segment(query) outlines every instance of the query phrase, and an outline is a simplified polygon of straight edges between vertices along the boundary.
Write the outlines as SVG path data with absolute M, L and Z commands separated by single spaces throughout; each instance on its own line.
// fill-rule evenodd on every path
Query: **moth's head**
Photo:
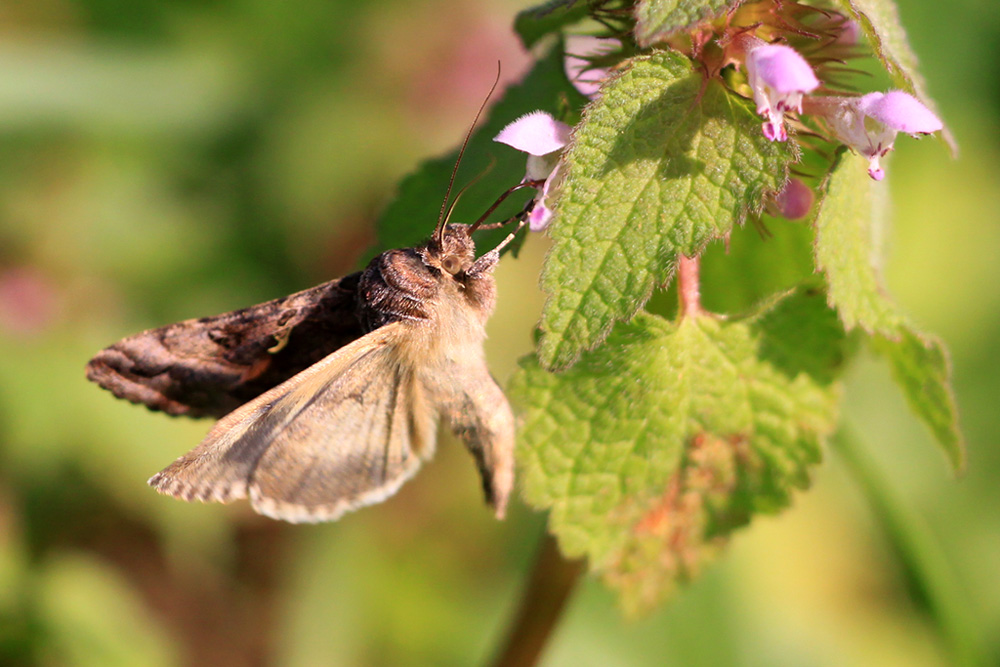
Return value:
M 424 261 L 427 265 L 440 270 L 444 273 L 453 276 L 467 272 L 472 266 L 475 261 L 475 246 L 469 231 L 470 225 L 453 223 L 445 226 L 442 235 L 434 234 L 426 246 L 426 250 L 423 254 Z

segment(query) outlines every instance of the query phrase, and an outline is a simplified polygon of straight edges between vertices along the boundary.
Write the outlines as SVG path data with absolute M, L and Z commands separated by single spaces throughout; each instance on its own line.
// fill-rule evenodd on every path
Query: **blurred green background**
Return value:
M 144 480 L 198 442 L 210 424 L 173 419 L 119 401 L 84 380 L 83 365 L 100 348 L 141 329 L 240 307 L 295 291 L 353 270 L 372 242 L 374 222 L 402 174 L 458 143 L 502 59 L 505 81 L 515 80 L 531 61 L 508 28 L 521 2 L 254 0 L 40 0 L 0 3 L 0 554 L 0 665 L 470 665 L 489 660 L 516 605 L 545 521 L 518 503 L 502 525 L 483 508 L 471 459 L 453 442 L 444 442 L 435 461 L 393 500 L 324 526 L 288 526 L 255 516 L 244 506 L 187 505 L 155 495 Z M 889 169 L 895 217 L 886 276 L 892 292 L 917 321 L 949 343 L 969 451 L 969 472 L 956 482 L 928 435 L 909 413 L 883 366 L 864 356 L 850 370 L 844 412 L 893 500 L 917 529 L 918 550 L 951 609 L 948 632 L 928 612 L 926 587 L 914 578 L 837 450 L 815 474 L 815 487 L 780 516 L 763 518 L 737 536 L 725 557 L 660 612 L 639 622 L 623 622 L 601 583 L 587 579 L 573 598 L 545 656 L 545 665 L 937 665 L 1000 662 L 1000 453 L 995 432 L 1000 391 L 1000 116 L 1000 4 L 985 0 L 955 0 L 945 11 L 934 0 L 900 0 L 901 14 L 936 99 L 963 152 L 954 162 L 940 142 L 900 139 Z M 506 258 L 498 271 L 501 297 L 487 349 L 495 375 L 504 380 L 527 350 L 542 300 L 535 285 L 546 239 L 532 236 L 519 260 Z

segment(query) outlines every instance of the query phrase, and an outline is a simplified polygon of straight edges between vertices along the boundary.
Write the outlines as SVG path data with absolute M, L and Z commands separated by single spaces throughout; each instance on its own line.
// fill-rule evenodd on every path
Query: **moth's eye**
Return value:
M 450 274 L 453 275 L 457 274 L 461 269 L 461 260 L 457 257 L 453 255 L 443 257 L 441 261 L 442 268 Z

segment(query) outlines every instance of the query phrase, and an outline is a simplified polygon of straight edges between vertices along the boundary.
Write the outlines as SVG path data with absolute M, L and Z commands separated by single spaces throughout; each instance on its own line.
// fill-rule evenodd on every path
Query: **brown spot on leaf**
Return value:
M 651 608 L 670 592 L 677 582 L 685 582 L 696 576 L 705 561 L 715 555 L 724 544 L 729 527 L 745 522 L 746 511 L 735 507 L 741 469 L 754 464 L 747 435 L 737 434 L 722 436 L 700 432 L 689 440 L 677 470 L 670 477 L 662 495 L 654 499 L 633 524 L 631 539 L 610 559 L 605 577 L 609 585 L 622 590 L 626 612 L 636 614 Z

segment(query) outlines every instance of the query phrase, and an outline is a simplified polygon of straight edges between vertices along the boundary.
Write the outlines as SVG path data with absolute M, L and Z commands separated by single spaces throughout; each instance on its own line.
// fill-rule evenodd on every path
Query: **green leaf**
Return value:
M 895 85 L 911 93 L 940 116 L 933 101 L 927 93 L 925 82 L 918 69 L 918 59 L 910 46 L 904 29 L 899 19 L 897 7 L 894 0 L 837 0 L 840 9 L 859 24 L 877 56 L 886 68 Z M 953 154 L 957 154 L 957 145 L 949 130 L 945 128 L 942 135 Z
M 559 32 L 567 26 L 579 22 L 588 15 L 588 4 L 582 0 L 552 0 L 543 4 L 520 11 L 516 16 L 514 24 L 514 29 L 520 37 L 525 48 L 529 49 L 548 34 Z
M 951 386 L 951 366 L 946 347 L 938 338 L 920 333 L 908 326 L 901 326 L 895 340 L 881 335 L 872 340 L 875 349 L 882 353 L 889 361 L 893 377 L 902 390 L 912 410 L 924 422 L 943 449 L 954 470 L 963 471 L 966 463 L 965 443 L 959 427 L 957 406 Z
M 814 232 L 809 224 L 777 218 L 765 218 L 762 224 L 767 231 L 750 224 L 734 229 L 725 243 L 711 243 L 701 257 L 700 281 L 703 306 L 713 313 L 747 313 L 763 300 L 815 279 L 813 254 Z
M 834 165 L 821 190 L 821 198 L 816 217 L 816 265 L 826 276 L 830 306 L 836 308 L 847 329 L 858 327 L 870 334 L 872 345 L 889 359 L 894 377 L 915 413 L 929 428 L 956 470 L 963 469 L 965 457 L 963 439 L 958 422 L 957 410 L 951 388 L 951 373 L 946 350 L 941 342 L 918 331 L 899 311 L 896 305 L 885 293 L 878 270 L 880 254 L 878 241 L 885 214 L 885 186 L 869 179 L 865 159 L 845 152 Z
M 891 336 L 902 323 L 902 318 L 884 292 L 879 274 L 880 242 L 886 215 L 886 186 L 874 181 L 867 175 L 867 162 L 854 153 L 843 153 L 820 188 L 822 198 L 815 218 L 816 236 L 815 256 L 817 269 L 823 271 L 827 278 L 830 304 L 836 308 L 848 330 L 858 325 L 868 333 L 882 332 Z
M 503 191 L 521 181 L 525 174 L 526 160 L 525 154 L 491 140 L 506 125 L 520 116 L 540 108 L 556 112 L 563 94 L 577 95 L 563 74 L 561 51 L 553 49 L 544 59 L 539 60 L 522 82 L 509 88 L 490 111 L 488 117 L 472 135 L 455 186 L 456 191 L 476 176 L 488 171 L 489 175 L 467 188 L 455 209 L 451 221 L 472 222 L 488 209 Z M 393 248 L 414 246 L 429 237 L 434 227 L 458 151 L 456 150 L 445 156 L 427 161 L 400 183 L 397 195 L 379 219 L 376 227 L 378 242 L 372 254 Z M 510 197 L 491 219 L 501 220 L 517 212 L 532 193 L 526 192 Z M 493 247 L 510 232 L 510 228 L 489 232 L 477 232 L 476 239 L 480 252 Z
M 660 41 L 677 31 L 692 27 L 698 23 L 717 17 L 730 8 L 740 4 L 743 0 L 640 0 L 636 8 L 636 22 L 635 34 L 638 45 L 645 47 Z
M 659 53 L 633 60 L 623 73 L 605 85 L 600 98 L 587 108 L 566 157 L 566 173 L 551 234 L 555 244 L 543 270 L 542 285 L 548 296 L 541 322 L 540 358 L 544 366 L 557 369 L 571 365 L 583 350 L 599 345 L 615 321 L 628 319 L 646 302 L 655 285 L 669 282 L 678 253 L 696 257 L 710 239 L 724 237 L 751 209 L 758 208 L 765 192 L 778 190 L 786 179 L 788 165 L 796 158 L 793 143 L 767 142 L 749 102 L 730 93 L 717 81 L 706 81 L 683 56 L 673 53 Z
M 519 446 L 523 493 L 531 506 L 550 510 L 550 527 L 567 557 L 588 556 L 591 568 L 618 590 L 626 612 L 642 614 L 671 592 L 675 583 L 691 578 L 738 527 L 747 523 L 755 512 L 773 512 L 786 505 L 793 489 L 808 486 L 808 467 L 821 460 L 820 443 L 833 430 L 838 392 L 831 379 L 842 358 L 843 331 L 820 293 L 802 291 L 780 298 L 754 317 L 739 321 L 720 321 L 709 316 L 688 317 L 676 325 L 644 312 L 614 329 L 605 346 L 584 355 L 575 367 L 559 375 L 545 371 L 534 357 L 523 360 L 509 387 L 510 396 L 525 410 Z

